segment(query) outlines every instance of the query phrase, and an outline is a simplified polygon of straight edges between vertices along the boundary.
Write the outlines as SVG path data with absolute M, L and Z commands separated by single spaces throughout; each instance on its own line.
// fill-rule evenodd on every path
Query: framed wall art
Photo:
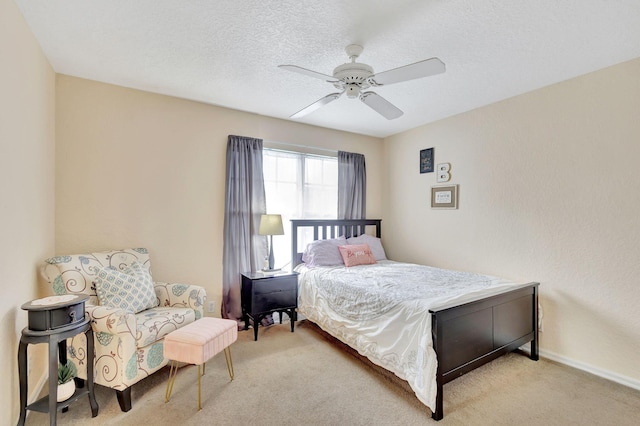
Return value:
M 458 185 L 445 185 L 443 186 L 435 186 L 431 187 L 431 208 L 448 209 L 457 209 L 458 203 Z
M 433 156 L 434 152 L 434 148 L 427 148 L 429 149 L 424 149 L 420 151 L 420 173 L 429 173 L 434 171 L 434 160 Z

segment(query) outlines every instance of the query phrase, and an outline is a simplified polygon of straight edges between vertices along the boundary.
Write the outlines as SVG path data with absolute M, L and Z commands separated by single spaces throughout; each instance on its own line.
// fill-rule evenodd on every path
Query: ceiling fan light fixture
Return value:
M 360 94 L 360 86 L 357 84 L 346 84 L 345 87 L 345 92 L 347 97 L 350 98 L 357 98 Z

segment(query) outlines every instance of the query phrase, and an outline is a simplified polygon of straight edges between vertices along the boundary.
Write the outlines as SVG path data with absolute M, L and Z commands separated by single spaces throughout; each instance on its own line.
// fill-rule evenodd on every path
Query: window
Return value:
M 266 199 L 267 213 L 282 215 L 285 236 L 273 236 L 275 268 L 282 268 L 290 264 L 291 252 L 290 236 L 291 230 L 290 219 L 337 219 L 338 179 L 338 163 L 336 157 L 323 156 L 283 151 L 264 148 L 263 153 L 263 164 Z

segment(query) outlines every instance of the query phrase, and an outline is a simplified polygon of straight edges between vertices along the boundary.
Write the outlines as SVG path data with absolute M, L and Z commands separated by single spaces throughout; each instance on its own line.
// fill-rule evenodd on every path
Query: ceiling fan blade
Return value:
M 308 114 L 333 101 L 340 97 L 342 93 L 332 93 L 322 98 L 290 116 L 290 118 L 298 118 Z
M 339 81 L 332 76 L 324 74 L 310 70 L 294 65 L 280 65 L 277 67 L 284 69 L 294 72 L 309 76 L 323 80 L 332 83 Z
M 403 115 L 403 111 L 402 111 L 385 99 L 374 92 L 365 92 L 360 95 L 360 100 L 368 106 L 389 120 L 397 118 Z
M 445 65 L 439 58 L 432 58 L 379 73 L 369 77 L 368 81 L 374 86 L 391 84 L 425 77 L 445 72 Z

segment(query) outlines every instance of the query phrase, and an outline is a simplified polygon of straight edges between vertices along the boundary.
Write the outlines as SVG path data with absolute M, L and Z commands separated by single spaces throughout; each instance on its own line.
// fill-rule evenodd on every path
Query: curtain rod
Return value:
M 263 141 L 269 144 L 290 147 L 302 148 L 317 151 L 322 151 L 330 153 L 337 155 L 338 151 L 339 150 L 334 150 L 312 146 L 303 145 L 299 144 L 288 143 L 276 141 L 269 140 L 265 140 Z

